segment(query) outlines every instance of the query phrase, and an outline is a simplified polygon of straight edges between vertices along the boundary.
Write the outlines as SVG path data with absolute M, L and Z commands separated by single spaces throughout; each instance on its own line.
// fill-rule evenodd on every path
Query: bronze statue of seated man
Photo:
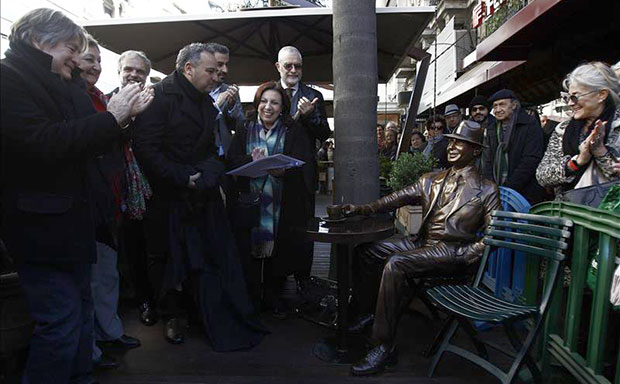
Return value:
M 451 276 L 463 276 L 473 270 L 482 254 L 484 245 L 477 234 L 481 233 L 489 223 L 492 211 L 500 208 L 498 188 L 494 182 L 482 178 L 475 164 L 475 159 L 481 155 L 483 130 L 477 122 L 463 121 L 454 133 L 445 135 L 450 139 L 448 147 L 448 160 L 451 165 L 449 169 L 424 175 L 414 184 L 371 203 L 363 205 L 344 205 L 343 209 L 346 215 L 365 215 L 391 211 L 406 205 L 421 205 L 423 212 L 422 225 L 417 239 L 404 238 L 368 244 L 358 247 L 354 277 L 355 282 L 364 282 L 354 285 L 354 295 L 361 301 L 376 302 L 372 338 L 375 345 L 362 360 L 350 368 L 353 375 L 368 375 L 383 371 L 386 366 L 395 361 L 395 337 L 398 320 L 410 301 L 415 278 Z

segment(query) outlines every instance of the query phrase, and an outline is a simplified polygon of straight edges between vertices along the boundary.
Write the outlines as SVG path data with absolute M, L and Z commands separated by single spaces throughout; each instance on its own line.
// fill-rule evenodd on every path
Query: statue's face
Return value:
M 475 158 L 480 154 L 481 149 L 477 145 L 470 143 L 466 141 L 455 139 L 450 139 L 449 144 L 447 148 L 447 157 L 448 161 L 454 168 L 459 169 L 464 167 L 472 163 Z

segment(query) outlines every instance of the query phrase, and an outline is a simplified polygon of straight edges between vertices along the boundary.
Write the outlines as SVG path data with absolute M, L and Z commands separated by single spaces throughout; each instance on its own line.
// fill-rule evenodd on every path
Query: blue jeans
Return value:
M 91 278 L 91 264 L 24 264 L 19 267 L 19 273 L 30 313 L 36 325 L 31 339 L 29 353 L 22 381 L 29 384 L 46 383 L 92 383 L 92 363 L 91 359 L 93 343 L 93 307 L 90 284 Z

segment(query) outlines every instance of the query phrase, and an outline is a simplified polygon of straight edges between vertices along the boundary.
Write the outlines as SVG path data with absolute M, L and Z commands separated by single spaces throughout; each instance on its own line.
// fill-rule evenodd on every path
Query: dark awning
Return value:
M 466 58 L 466 65 L 471 62 L 504 62 L 498 68 L 510 68 L 499 75 L 487 78 L 484 82 L 465 82 L 458 79 L 450 93 L 455 100 L 465 107 L 475 93 L 488 95 L 501 88 L 512 88 L 523 101 L 536 104 L 541 104 L 557 98 L 562 87 L 562 80 L 570 71 L 583 62 L 598 60 L 612 64 L 620 60 L 620 24 L 617 19 L 620 14 L 620 1 L 614 0 L 536 0 L 531 2 L 502 25 L 478 45 L 474 53 Z M 510 64 L 522 61 L 519 65 Z
M 84 27 L 106 48 L 119 53 L 129 49 L 143 50 L 151 60 L 155 69 L 165 73 L 171 72 L 179 49 L 188 43 L 214 41 L 227 45 L 232 53 L 229 68 L 229 81 L 242 85 L 258 84 L 274 78 L 276 74 L 274 65 L 278 50 L 284 45 L 294 45 L 302 52 L 304 60 L 304 81 L 311 83 L 332 83 L 332 8 L 296 8 L 277 10 L 260 10 L 202 15 L 187 15 L 141 19 L 121 19 L 85 22 Z M 390 8 L 377 8 L 378 82 L 387 82 L 406 56 L 409 49 L 418 39 L 434 13 L 434 7 Z

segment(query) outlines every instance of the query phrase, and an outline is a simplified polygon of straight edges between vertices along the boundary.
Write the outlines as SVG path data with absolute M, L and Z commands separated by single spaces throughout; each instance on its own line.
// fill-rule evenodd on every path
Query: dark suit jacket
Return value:
M 331 131 L 328 122 L 322 94 L 315 90 L 300 82 L 298 92 L 293 99 L 298 100 L 302 97 L 305 97 L 311 101 L 315 98 L 320 99 L 315 105 L 314 111 L 310 115 L 300 117 L 299 122 L 306 128 L 306 132 L 309 138 L 307 150 L 312 153 L 312 165 L 308 172 L 313 172 L 307 175 L 312 177 L 308 180 L 308 187 L 314 195 L 318 185 L 318 174 L 316 170 L 316 156 L 317 148 L 316 141 L 323 142 L 331 135 Z
M 521 194 L 533 205 L 541 201 L 544 191 L 537 181 L 535 175 L 536 170 L 544 154 L 544 142 L 543 133 L 538 121 L 533 117 L 527 114 L 524 109 L 520 109 L 508 143 L 508 180 L 502 185 L 513 189 Z M 490 180 L 494 180 L 493 169 L 498 142 L 497 129 L 496 125 L 488 125 L 484 139 L 484 144 L 488 147 L 483 150 L 482 161 L 483 176 Z
M 199 104 L 188 96 L 180 83 L 180 76 L 176 71 L 154 86 L 155 98 L 147 110 L 136 118 L 134 148 L 138 159 L 152 185 L 154 194 L 159 194 L 167 199 L 182 200 L 190 190 L 187 186 L 190 176 L 200 171 L 202 175 L 197 184 L 203 189 L 217 189 L 217 182 L 224 169 L 224 164 L 219 161 L 214 141 L 215 118 L 218 113 L 210 97 L 204 94 Z
M 51 56 L 29 45 L 12 43 L 5 60 L 1 62 L 1 93 L 2 103 L 1 118 L 2 140 L 2 237 L 12 255 L 21 262 L 64 263 L 89 263 L 95 261 L 95 231 L 92 212 L 91 189 L 87 176 L 87 165 L 98 155 L 106 152 L 121 139 L 122 130 L 110 112 L 95 113 L 78 74 L 74 74 L 73 81 L 67 82 L 51 72 Z
M 451 167 L 447 160 L 447 149 L 449 142 L 448 138 L 444 136 L 441 140 L 434 145 L 431 152 L 433 156 L 437 159 L 437 167 L 443 169 Z
M 462 244 L 457 251 L 457 256 L 466 257 L 469 262 L 475 262 L 485 247 L 482 241 L 476 238 L 477 233 L 482 232 L 490 222 L 492 210 L 501 209 L 498 188 L 495 183 L 481 177 L 474 165 L 470 165 L 468 169 L 463 170 L 465 182 L 461 188 L 457 190 L 456 202 L 445 219 L 445 230 L 442 241 Z M 428 173 L 424 175 L 414 184 L 369 204 L 365 208 L 365 213 L 386 212 L 396 209 L 405 205 L 422 205 L 423 219 L 420 233 L 423 241 L 428 231 L 427 224 L 431 215 L 436 214 L 433 209 L 442 190 L 443 184 L 451 169 L 449 169 L 435 173 Z
M 227 153 L 231 143 L 232 135 L 237 123 L 243 123 L 245 120 L 241 103 L 239 98 L 237 97 L 233 106 L 225 105 L 222 115 L 217 121 L 217 126 L 219 131 L 220 137 L 224 151 Z M 229 87 L 229 85 L 223 82 L 221 85 L 220 93 L 225 92 Z

